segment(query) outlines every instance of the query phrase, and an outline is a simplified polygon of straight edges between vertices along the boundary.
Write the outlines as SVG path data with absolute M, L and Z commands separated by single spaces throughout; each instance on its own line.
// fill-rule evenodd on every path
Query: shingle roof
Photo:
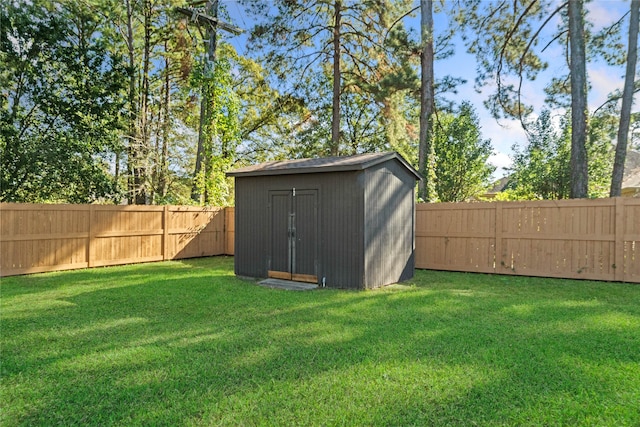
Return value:
M 402 156 L 395 152 L 384 152 L 382 153 L 369 153 L 349 156 L 305 159 L 300 159 L 281 161 L 272 161 L 240 168 L 227 172 L 227 175 L 236 177 L 251 176 L 281 175 L 290 174 L 336 172 L 363 170 L 389 160 L 395 159 L 402 163 L 409 172 L 415 175 L 416 179 L 420 179 L 420 175 L 415 170 Z
M 622 187 L 640 187 L 640 152 L 634 150 L 630 150 L 627 152 Z

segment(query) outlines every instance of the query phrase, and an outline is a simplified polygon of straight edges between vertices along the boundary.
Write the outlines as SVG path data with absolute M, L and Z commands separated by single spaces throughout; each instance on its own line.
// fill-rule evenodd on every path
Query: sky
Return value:
M 486 89 L 479 93 L 473 88 L 476 71 L 476 62 L 475 57 L 467 53 L 459 37 L 454 41 L 455 53 L 451 58 L 435 62 L 434 69 L 436 78 L 447 75 L 464 78 L 468 83 L 459 86 L 457 95 L 448 95 L 447 98 L 459 103 L 465 100 L 470 101 L 477 111 L 480 121 L 483 139 L 490 139 L 495 150 L 489 161 L 497 167 L 494 178 L 498 179 L 506 174 L 505 168 L 511 166 L 512 145 L 517 144 L 523 147 L 526 142 L 526 137 L 519 122 L 514 120 L 494 120 L 483 104 L 491 89 Z M 601 61 L 587 64 L 588 77 L 591 87 L 588 96 L 589 110 L 593 111 L 605 101 L 611 92 L 623 87 L 625 67 L 610 67 Z M 563 50 L 557 43 L 543 52 L 542 59 L 551 65 L 533 82 L 525 82 L 523 89 L 524 102 L 534 107 L 535 113 L 540 113 L 545 103 L 544 87 L 552 76 L 567 74 Z M 629 10 L 629 0 L 593 0 L 585 5 L 588 12 L 587 18 L 593 25 L 594 32 L 619 20 Z M 225 7 L 233 24 L 249 30 L 253 22 L 237 0 L 221 0 L 220 4 Z M 228 42 L 232 43 L 241 54 L 246 54 L 246 36 L 224 37 Z M 436 33 L 447 25 L 447 16 L 437 12 L 434 16 L 434 24 Z M 406 18 L 405 25 L 419 33 L 419 15 Z M 543 47 L 550 39 L 550 35 L 541 33 Z M 554 29 L 559 21 L 551 21 L 548 25 Z M 638 101 L 632 110 L 638 111 Z M 628 16 L 624 21 L 627 27 Z M 418 6 L 418 0 L 413 1 Z M 561 114 L 562 110 L 555 113 Z
M 507 172 L 503 169 L 511 165 L 512 145 L 517 144 L 523 147 L 526 142 L 526 136 L 518 120 L 501 120 L 497 122 L 490 114 L 483 104 L 490 90 L 477 93 L 473 87 L 476 67 L 475 57 L 465 52 L 463 44 L 458 40 L 455 56 L 435 65 L 435 73 L 439 74 L 438 68 L 444 73 L 456 73 L 467 80 L 466 84 L 459 88 L 457 100 L 467 99 L 476 107 L 480 120 L 483 138 L 491 139 L 495 154 L 489 160 L 498 168 L 493 177 L 498 178 Z M 589 111 L 593 111 L 607 100 L 608 95 L 617 89 L 623 89 L 625 67 L 610 67 L 601 61 L 587 64 L 587 72 L 591 86 L 588 96 Z M 540 113 L 545 105 L 544 87 L 551 77 L 567 74 L 563 49 L 557 43 L 549 48 L 541 56 L 543 60 L 549 63 L 548 69 L 534 82 L 525 82 L 523 89 L 523 100 L 526 104 L 533 105 L 535 113 Z M 608 0 L 594 0 L 586 5 L 589 20 L 594 26 L 594 31 L 604 28 L 619 20 L 628 11 L 630 1 Z M 542 46 L 549 42 L 551 37 L 543 33 L 541 37 L 543 41 Z M 550 21 L 551 28 L 555 28 L 559 21 Z M 558 115 L 564 111 L 556 111 Z

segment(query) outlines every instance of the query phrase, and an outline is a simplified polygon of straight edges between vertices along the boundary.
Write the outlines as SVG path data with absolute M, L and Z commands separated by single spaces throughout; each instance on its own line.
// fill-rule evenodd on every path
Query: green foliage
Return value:
M 570 112 L 561 118 L 559 129 L 553 122 L 550 112 L 546 109 L 530 127 L 528 144 L 523 148 L 514 145 L 513 167 L 506 199 L 565 199 L 570 197 L 570 151 L 571 143 Z M 613 147 L 611 143 L 615 135 L 615 118 L 609 115 L 602 115 L 591 118 L 587 148 L 589 163 L 589 197 L 607 197 L 613 158 Z
M 513 146 L 513 173 L 510 179 L 510 188 L 516 197 L 523 199 L 563 199 L 569 197 L 570 187 L 570 168 L 569 164 L 570 152 L 570 141 L 558 132 L 551 119 L 551 113 L 546 109 L 529 129 L 529 141 L 527 146 L 522 149 L 516 145 Z M 567 120 L 563 120 L 565 129 Z
M 194 179 L 201 194 L 205 194 L 205 202 L 210 205 L 221 206 L 227 206 L 233 203 L 232 181 L 226 178 L 225 174 L 235 162 L 237 148 L 240 141 L 239 116 L 240 100 L 234 91 L 231 64 L 231 60 L 238 56 L 235 51 L 229 44 L 221 44 L 214 71 L 208 70 L 203 60 L 195 67 L 191 79 L 191 85 L 195 88 L 203 88 L 206 92 L 206 99 L 210 100 L 208 116 L 210 120 L 204 127 L 204 166 L 198 175 Z
M 434 178 L 436 195 L 439 201 L 448 202 L 465 201 L 486 191 L 490 183 L 490 179 L 495 167 L 487 163 L 489 157 L 492 153 L 491 141 L 481 139 L 479 120 L 472 106 L 468 103 L 463 103 L 455 113 L 439 113 L 434 124 L 433 148 L 435 157 Z
M 117 185 L 109 170 L 108 160 L 116 153 L 122 150 L 118 136 L 121 129 L 124 85 L 123 76 L 124 68 L 118 57 L 111 54 L 100 34 L 100 20 L 80 3 L 35 1 L 27 4 L 9 4 L 0 11 L 0 52 L 3 68 L 0 78 L 2 97 L 0 153 L 0 200 L 15 202 L 89 202 L 99 200 L 117 200 L 119 196 Z
M 630 137 L 629 146 L 634 149 L 640 150 L 640 112 L 636 113 L 632 113 L 630 122 Z
M 409 0 L 292 2 L 286 0 L 241 2 L 256 24 L 245 56 L 235 51 L 220 28 L 216 67 L 213 75 L 206 74 L 197 61 L 204 53 L 203 28 L 196 28 L 191 20 L 175 12 L 175 6 L 184 6 L 184 0 L 84 0 L 80 2 L 38 0 L 26 2 L 7 1 L 0 14 L 0 201 L 58 202 L 129 201 L 143 203 L 193 203 L 189 197 L 194 179 L 210 204 L 232 204 L 233 186 L 223 173 L 236 166 L 276 159 L 331 155 L 333 28 L 337 2 L 342 6 L 339 155 L 395 149 L 415 165 L 417 161 L 420 43 L 415 32 L 404 26 L 415 4 Z M 521 79 L 532 79 L 545 69 L 543 41 L 567 45 L 567 14 L 559 5 L 549 1 L 500 3 L 471 0 L 459 3 L 434 2 L 435 13 L 455 17 L 435 35 L 435 60 L 453 55 L 452 38 L 464 27 L 469 49 L 481 60 L 476 84 L 498 83 L 489 103 L 496 116 L 516 116 L 531 111 L 518 97 Z M 434 187 L 436 174 L 440 174 L 441 200 L 453 200 L 478 191 L 478 176 L 457 174 L 455 170 L 474 170 L 475 157 L 454 133 L 462 132 L 453 103 L 447 97 L 461 80 L 451 76 L 437 76 L 434 99 L 439 113 L 434 140 L 452 137 L 456 144 L 442 144 L 439 155 L 447 162 L 429 162 L 429 186 Z M 602 112 L 591 120 L 590 195 L 600 195 L 605 184 L 609 152 L 606 145 L 619 93 L 612 93 Z M 612 64 L 624 63 L 622 37 L 626 20 L 622 20 L 592 35 L 587 24 L 587 52 Z M 211 95 L 211 121 L 206 125 L 205 170 L 194 178 L 201 88 Z M 570 93 L 566 76 L 554 75 L 547 90 L 549 104 L 565 106 Z M 631 147 L 638 147 L 638 114 L 631 119 Z M 564 164 L 549 163 L 544 174 L 562 176 Z M 553 14 L 555 29 L 538 32 L 545 20 Z M 222 2 L 219 18 L 230 22 Z M 521 187 L 526 197 L 543 197 Z
M 0 425 L 7 426 L 30 425 L 83 425 L 87 426 L 154 425 L 189 426 L 318 425 L 487 426 L 526 425 L 635 426 L 640 424 L 640 364 L 640 289 L 637 285 L 418 270 L 413 280 L 376 291 L 352 292 L 333 290 L 297 292 L 268 289 L 233 276 L 233 258 L 218 257 L 3 278 L 0 303 L 2 366 Z

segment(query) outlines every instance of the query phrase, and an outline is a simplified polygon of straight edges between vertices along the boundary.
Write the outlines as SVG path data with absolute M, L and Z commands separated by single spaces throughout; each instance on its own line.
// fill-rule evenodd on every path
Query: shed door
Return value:
M 317 224 L 317 190 L 299 190 L 293 189 L 289 191 L 272 191 L 269 195 L 270 201 L 271 249 L 268 276 L 276 278 L 317 283 L 317 274 L 316 270 L 317 258 L 318 229 Z

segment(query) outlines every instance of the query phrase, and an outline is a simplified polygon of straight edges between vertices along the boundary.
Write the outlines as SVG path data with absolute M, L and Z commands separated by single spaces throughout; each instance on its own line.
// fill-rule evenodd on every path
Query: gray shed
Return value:
M 414 187 L 420 175 L 396 152 L 386 152 L 327 158 L 268 162 L 231 171 L 227 175 L 235 177 L 235 273 L 240 276 L 257 277 L 270 277 L 315 283 L 329 287 L 359 289 L 373 288 L 409 279 L 414 275 L 414 234 L 415 212 Z

